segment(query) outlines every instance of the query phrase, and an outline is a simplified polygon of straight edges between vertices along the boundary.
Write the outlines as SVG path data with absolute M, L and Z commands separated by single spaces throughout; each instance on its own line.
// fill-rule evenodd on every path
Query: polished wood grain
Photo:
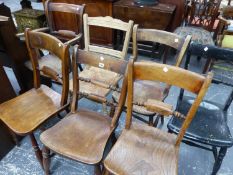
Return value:
M 97 112 L 87 109 L 83 109 L 79 108 L 78 103 L 79 96 L 83 94 L 80 90 L 80 85 L 81 79 L 79 79 L 79 73 L 77 69 L 78 64 L 89 63 L 89 66 L 94 66 L 98 67 L 97 60 L 99 56 L 91 52 L 79 50 L 75 46 L 74 51 L 72 64 L 73 66 L 73 77 L 78 77 L 73 79 L 73 95 L 71 107 L 71 113 L 62 120 L 57 124 L 41 134 L 40 138 L 42 142 L 45 146 L 43 150 L 45 154 L 43 160 L 46 174 L 49 174 L 49 159 L 48 150 L 52 150 L 52 151 L 64 156 L 83 163 L 95 165 L 95 174 L 100 174 L 102 170 L 101 170 L 100 166 L 103 156 L 104 151 L 107 143 L 116 127 L 126 98 L 126 92 L 127 82 L 126 75 L 124 75 L 123 86 L 119 104 L 116 108 L 116 112 L 114 114 L 112 119 L 109 115 L 104 115 Z M 124 60 L 117 60 L 113 58 L 109 57 L 100 61 L 105 65 L 112 65 L 102 67 L 102 69 L 111 70 L 117 73 L 121 73 L 125 72 L 127 66 L 127 62 Z M 92 97 L 100 101 L 100 97 L 96 95 L 92 94 Z
M 114 146 L 104 161 L 104 166 L 110 173 L 122 175 L 139 173 L 137 174 L 154 174 L 169 175 L 178 174 L 178 157 L 180 144 L 185 132 L 193 118 L 212 80 L 212 73 L 209 73 L 206 77 L 174 66 L 170 66 L 156 63 L 140 62 L 134 62 L 131 60 L 128 67 L 127 102 L 127 115 L 126 117 L 125 128 Z M 196 98 L 193 104 L 190 108 L 185 119 L 180 132 L 177 136 L 149 126 L 132 122 L 134 81 L 139 79 L 140 80 L 150 80 L 162 82 L 180 87 L 197 94 Z M 148 100 L 145 104 L 141 104 L 154 111 L 161 113 L 163 115 L 172 113 L 171 106 L 163 103 L 152 100 Z M 183 78 L 187 76 L 191 80 L 187 83 Z
M 14 132 L 20 135 L 29 135 L 31 140 L 32 146 L 34 148 L 35 154 L 38 160 L 42 167 L 42 154 L 39 147 L 37 142 L 33 133 L 42 124 L 50 118 L 66 108 L 67 108 L 68 104 L 68 91 L 69 87 L 68 80 L 69 76 L 68 72 L 69 66 L 69 47 L 65 45 L 60 41 L 56 38 L 50 35 L 44 33 L 31 31 L 28 28 L 25 32 L 27 46 L 32 64 L 34 77 L 34 88 L 27 92 L 0 105 L 0 119 Z M 38 59 L 40 58 L 39 49 L 43 49 L 48 51 L 56 55 L 61 60 L 62 68 L 62 93 L 61 95 L 56 92 L 48 87 L 40 84 L 40 72 L 38 64 Z
M 147 28 L 164 30 L 168 30 L 170 29 L 170 25 L 172 21 L 173 13 L 175 12 L 176 6 L 171 4 L 160 3 L 156 5 L 149 5 L 151 6 L 141 5 L 135 4 L 133 0 L 121 0 L 114 3 L 113 11 L 114 17 L 120 19 L 124 21 L 127 21 L 132 20 L 142 28 Z
M 85 11 L 88 15 L 92 17 L 103 16 L 113 16 L 113 4 L 114 0 L 51 0 L 54 2 L 65 3 L 81 5 L 84 4 L 86 5 Z M 91 28 L 90 26 L 91 33 L 91 37 L 90 35 L 91 41 L 92 43 L 97 44 L 112 45 L 113 43 L 113 31 L 110 29 L 92 26 Z M 66 14 L 67 15 L 62 14 L 54 13 L 54 21 L 56 21 L 56 27 L 66 29 L 74 26 L 75 25 L 74 20 L 75 22 L 75 18 L 73 16 Z M 64 19 L 68 19 L 65 22 Z

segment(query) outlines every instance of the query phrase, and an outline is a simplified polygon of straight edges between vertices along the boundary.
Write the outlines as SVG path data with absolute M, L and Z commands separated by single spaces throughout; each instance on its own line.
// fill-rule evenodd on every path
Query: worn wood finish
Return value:
M 118 58 L 125 59 L 127 53 L 129 41 L 131 37 L 131 34 L 133 25 L 133 21 L 131 20 L 130 19 L 128 23 L 117 19 L 115 19 L 111 17 L 88 17 L 88 15 L 86 14 L 84 14 L 84 28 L 85 46 L 85 50 L 87 51 L 91 51 L 99 53 L 102 53 L 117 57 Z M 99 26 L 103 27 L 108 28 L 119 30 L 126 32 L 124 41 L 123 48 L 120 53 L 112 49 L 105 48 L 97 46 L 94 46 L 90 44 L 90 35 L 89 26 Z
M 52 0 L 52 2 L 67 3 L 80 5 L 85 4 L 86 6 L 85 11 L 88 15 L 92 17 L 103 16 L 113 16 L 113 2 L 116 0 Z M 97 44 L 112 45 L 113 41 L 113 31 L 110 29 L 92 26 L 93 27 L 90 27 L 91 34 L 90 39 L 92 43 Z M 72 16 L 68 15 L 64 16 L 65 15 L 57 14 L 58 13 L 54 14 L 54 21 L 56 21 L 56 26 L 59 27 L 63 27 L 64 29 L 68 27 L 71 27 L 76 24 L 73 23 L 74 19 Z M 64 18 L 66 18 L 67 19 L 66 24 L 64 24 Z
M 133 32 L 133 58 L 137 60 L 138 54 L 138 42 L 143 41 L 150 41 L 163 44 L 169 47 L 173 48 L 177 50 L 177 54 L 174 58 L 176 61 L 176 66 L 180 66 L 180 65 L 189 45 L 189 44 L 191 40 L 191 36 L 187 36 L 186 38 L 180 37 L 179 35 L 164 31 L 153 29 L 143 29 L 139 28 L 138 30 L 138 25 L 134 25 Z M 134 93 L 134 102 L 137 103 L 137 102 L 142 103 L 146 102 L 149 98 L 154 99 L 156 99 L 162 101 L 165 99 L 168 94 L 170 87 L 171 86 L 167 85 L 161 84 L 157 82 L 145 81 L 137 81 L 134 85 L 135 90 Z M 153 119 L 149 123 L 151 126 L 155 113 L 147 110 L 143 106 L 133 105 L 133 111 L 135 114 L 140 114 L 148 116 Z M 116 101 L 120 100 L 119 99 L 119 93 L 114 91 L 113 95 L 113 99 Z M 140 119 L 138 115 L 137 118 L 139 118 Z
M 35 138 L 33 132 L 43 123 L 50 118 L 66 108 L 67 108 L 68 104 L 68 91 L 69 87 L 68 80 L 69 76 L 68 72 L 69 54 L 69 47 L 65 45 L 60 41 L 54 37 L 50 35 L 43 33 L 30 31 L 28 28 L 25 33 L 26 38 L 26 42 L 33 67 L 34 79 L 34 88 L 23 94 L 15 98 L 5 102 L 0 105 L 1 110 L 0 113 L 0 118 L 11 130 L 20 135 L 30 135 L 31 140 L 36 156 L 41 164 L 42 166 L 42 155 Z M 62 96 L 48 87 L 40 84 L 40 72 L 38 68 L 38 59 L 40 58 L 39 49 L 44 49 L 60 57 L 62 66 L 62 78 L 63 82 L 62 89 Z
M 123 63 L 118 59 L 122 60 L 126 59 L 129 42 L 132 33 L 133 21 L 129 21 L 128 23 L 122 21 L 111 17 L 89 17 L 85 13 L 83 17 L 84 22 L 83 26 L 84 26 L 85 50 L 86 52 L 79 51 L 78 55 L 83 63 L 95 66 L 95 67 L 86 66 L 83 71 L 79 75 L 81 78 L 88 79 L 92 82 L 95 81 L 103 84 L 107 84 L 110 86 L 116 86 L 117 82 L 119 81 L 121 77 L 118 73 L 122 74 L 123 72 L 115 72 L 119 67 Z M 102 46 L 92 45 L 90 42 L 90 34 L 89 27 L 91 26 L 100 26 L 113 29 L 122 30 L 126 32 L 123 49 L 119 51 L 111 48 L 107 48 Z M 107 88 L 101 87 L 96 84 L 81 81 L 80 84 L 80 91 L 88 94 L 92 94 L 100 96 L 98 97 L 106 98 L 111 89 Z M 88 53 L 88 57 L 92 57 L 93 63 L 89 62 L 84 55 Z M 112 61 L 112 58 L 116 59 L 116 62 Z M 73 91 L 72 86 L 69 90 Z M 103 70 L 107 68 L 109 70 Z M 124 71 L 124 67 L 123 70 Z
M 178 156 L 180 143 L 183 137 L 185 132 L 193 118 L 210 84 L 213 75 L 210 73 L 205 77 L 201 75 L 187 71 L 177 67 L 155 63 L 137 62 L 133 63 L 133 60 L 130 60 L 128 68 L 128 77 L 127 100 L 127 114 L 125 128 L 118 140 L 108 155 L 104 162 L 106 169 L 113 174 L 133 174 L 136 172 L 140 172 L 140 174 L 165 174 L 169 175 L 174 174 L 178 174 Z M 134 83 L 136 79 L 141 79 L 159 81 L 182 88 L 192 91 L 193 93 L 194 89 L 197 96 L 194 103 L 190 108 L 181 130 L 178 136 L 171 134 L 155 128 L 132 122 L 132 116 Z M 189 81 L 190 86 L 183 81 L 184 76 L 188 76 L 193 81 Z M 170 109 L 170 105 L 161 104 L 157 105 L 161 108 L 165 106 Z M 152 106 L 150 105 L 155 102 L 149 100 L 147 106 Z M 151 69 L 152 71 L 148 74 Z
M 196 114 L 185 135 L 183 142 L 192 146 L 210 151 L 214 154 L 214 159 L 213 169 L 211 175 L 216 175 L 220 168 L 223 160 L 226 153 L 227 149 L 233 146 L 233 139 L 229 128 L 227 122 L 228 114 L 229 116 L 228 110 L 233 98 L 233 93 L 232 91 L 226 99 L 225 97 L 225 102 L 220 104 L 218 101 L 213 101 L 203 100 L 201 105 L 200 105 Z M 209 58 L 218 60 L 220 62 L 229 62 L 233 61 L 233 49 L 228 49 L 222 48 L 215 46 L 203 45 L 192 43 L 190 46 L 187 58 L 186 60 L 185 69 L 188 69 L 190 58 L 190 54 L 202 57 L 207 59 Z M 229 76 L 229 74 L 224 73 L 224 69 L 220 72 L 221 68 L 213 67 L 212 72 L 213 70 L 214 75 L 212 83 L 219 83 L 227 85 L 232 87 L 232 76 Z M 190 96 L 185 96 L 184 91 L 180 91 L 180 92 L 177 104 L 177 109 L 181 112 L 186 113 L 188 108 L 193 104 L 194 98 Z M 169 132 L 178 133 L 181 127 L 182 120 L 172 117 L 167 125 Z M 230 71 L 232 68 L 231 63 L 226 65 L 231 66 Z M 223 78 L 227 76 L 227 79 Z
M 117 109 L 112 119 L 110 116 L 101 114 L 97 112 L 86 109 L 82 109 L 78 107 L 78 103 L 79 95 L 81 94 L 80 89 L 80 82 L 78 70 L 77 71 L 78 64 L 84 64 L 88 63 L 92 66 L 100 67 L 96 63 L 98 59 L 98 55 L 96 55 L 90 52 L 86 51 L 79 50 L 75 46 L 74 51 L 72 64 L 73 66 L 73 77 L 78 77 L 73 79 L 73 97 L 71 107 L 71 113 L 62 120 L 57 124 L 41 134 L 40 138 L 43 144 L 49 149 L 59 154 L 77 161 L 89 164 L 95 165 L 95 172 L 99 174 L 101 169 L 99 167 L 102 159 L 106 144 L 116 127 L 126 98 L 126 92 L 127 82 L 126 75 L 124 75 L 123 86 L 119 105 L 115 108 Z M 125 73 L 127 62 L 123 60 L 116 60 L 110 57 L 100 61 L 105 65 L 112 65 L 102 67 L 102 69 L 111 70 L 117 73 Z M 48 165 L 44 165 L 45 171 L 49 173 Z M 47 158 L 44 158 L 44 163 L 48 162 Z M 97 99 L 100 97 L 96 96 L 94 97 Z

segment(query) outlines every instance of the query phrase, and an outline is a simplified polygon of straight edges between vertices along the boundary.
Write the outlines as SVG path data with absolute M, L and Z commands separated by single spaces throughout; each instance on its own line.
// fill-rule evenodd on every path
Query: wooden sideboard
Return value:
M 114 3 L 113 11 L 113 15 L 114 17 L 122 20 L 125 21 L 133 20 L 135 24 L 139 24 L 139 27 L 144 28 L 148 28 L 164 30 L 169 30 L 170 28 L 171 20 L 175 11 L 176 7 L 175 5 L 169 4 L 160 3 L 156 5 L 147 6 L 143 6 L 135 4 L 133 0 L 121 0 Z
M 80 4 L 85 4 L 86 8 L 85 13 L 86 13 L 90 16 L 112 16 L 113 6 L 113 4 L 114 0 L 53 0 L 53 2 L 61 2 L 77 4 L 82 5 Z M 102 28 L 98 27 L 90 27 L 90 30 L 91 42 L 100 44 L 111 45 L 113 42 L 113 34 L 112 30 Z M 72 19 L 75 17 L 68 14 L 64 14 L 60 15 L 58 14 L 54 14 L 54 19 L 56 22 L 57 28 L 62 29 L 66 29 L 74 27 L 72 24 L 75 19 Z M 69 20 L 62 20 L 64 19 L 71 19 Z

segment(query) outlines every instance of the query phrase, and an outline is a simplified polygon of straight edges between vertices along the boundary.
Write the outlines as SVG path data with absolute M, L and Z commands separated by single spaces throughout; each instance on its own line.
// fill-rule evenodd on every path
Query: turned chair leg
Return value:
M 216 175 L 220 168 L 222 163 L 223 159 L 224 158 L 227 151 L 227 147 L 221 147 L 218 154 L 216 161 L 215 161 L 212 173 L 212 175 Z
M 29 134 L 32 146 L 34 150 L 36 157 L 40 164 L 43 169 L 42 157 L 42 153 L 39 147 L 35 137 L 33 133 L 32 133 L 30 134 Z
M 16 134 L 11 130 L 9 130 L 10 133 L 12 137 L 13 142 L 17 145 L 18 148 L 20 145 L 19 141 Z
M 101 175 L 102 174 L 101 167 L 100 163 L 98 164 L 96 164 L 94 168 L 94 175 Z
M 50 164 L 50 150 L 45 146 L 43 146 L 43 152 L 42 150 L 43 160 L 43 165 L 45 174 L 48 175 L 50 174 L 49 170 Z
M 154 114 L 153 116 L 149 116 L 149 120 L 148 124 L 149 126 L 153 126 Z

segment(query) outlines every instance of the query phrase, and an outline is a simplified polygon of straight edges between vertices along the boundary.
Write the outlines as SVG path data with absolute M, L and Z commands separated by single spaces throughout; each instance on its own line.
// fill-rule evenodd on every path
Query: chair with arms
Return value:
M 126 95 L 126 90 L 127 82 L 124 77 L 123 83 L 123 87 L 121 93 L 120 102 L 118 106 L 107 100 L 97 95 L 93 94 L 89 95 L 94 99 L 104 102 L 104 103 L 113 105 L 117 109 L 112 118 L 109 116 L 98 113 L 89 109 L 81 108 L 78 103 L 78 108 L 76 108 L 79 96 L 84 96 L 87 94 L 80 91 L 80 86 L 83 79 L 79 75 L 77 68 L 78 64 L 83 64 L 104 69 L 115 72 L 119 74 L 124 76 L 127 65 L 127 61 L 120 59 L 115 59 L 111 57 L 106 56 L 104 60 L 99 59 L 99 55 L 95 53 L 87 51 L 79 50 L 78 51 L 76 46 L 73 56 L 73 77 L 78 77 L 73 79 L 73 98 L 71 108 L 71 113 L 62 120 L 59 123 L 42 133 L 40 137 L 41 140 L 44 145 L 43 159 L 45 172 L 49 175 L 49 150 L 64 156 L 80 162 L 92 165 L 95 165 L 95 174 L 100 174 L 101 170 L 100 166 L 102 162 L 103 155 L 107 142 L 112 135 L 118 123 L 118 120 L 122 110 L 123 105 L 125 101 Z
M 213 37 L 210 32 L 215 32 L 215 28 L 217 28 L 216 23 L 216 19 L 218 18 L 219 12 L 219 8 L 221 1 L 222 0 L 190 0 L 190 2 L 188 5 L 186 18 L 184 21 L 184 26 L 179 27 L 173 32 L 182 36 L 192 35 L 192 41 L 199 44 L 215 45 L 214 40 L 216 38 L 216 34 L 215 33 Z
M 205 100 L 201 103 L 193 121 L 189 127 L 184 137 L 185 143 L 189 144 L 189 145 L 212 151 L 215 159 L 215 162 L 213 167 L 212 174 L 213 175 L 217 174 L 228 148 L 233 145 L 233 139 L 229 128 L 227 122 L 227 111 L 232 101 L 233 97 L 233 90 L 226 100 L 225 104 L 218 104 L 218 102 L 213 101 Z M 231 61 L 233 56 L 233 50 L 225 49 L 219 47 L 204 45 L 193 44 L 190 45 L 189 52 L 194 55 L 207 58 L 214 58 L 220 61 Z M 218 83 L 224 84 L 228 86 L 233 86 L 232 79 L 232 72 L 231 75 L 224 73 L 218 69 L 213 64 L 212 70 L 214 74 L 213 83 Z M 186 112 L 188 107 L 193 104 L 193 97 L 183 95 L 185 92 L 181 91 L 177 105 L 177 109 L 181 111 Z M 182 120 L 177 119 L 172 117 L 168 124 L 168 128 L 170 132 L 175 133 L 179 133 L 181 126 Z M 188 68 L 189 61 L 188 58 L 185 67 Z
M 64 110 L 68 107 L 68 102 L 67 102 L 69 86 L 68 68 L 69 56 L 69 47 L 54 37 L 44 33 L 30 31 L 29 29 L 25 31 L 26 38 L 26 42 L 30 57 L 33 66 L 34 84 L 34 88 L 15 98 L 1 104 L 0 107 L 0 120 L 4 122 L 8 128 L 14 132 L 19 135 L 29 135 L 37 158 L 42 166 L 42 154 L 34 135 L 34 131 L 40 127 L 43 123 L 60 112 Z M 40 56 L 38 49 L 44 49 L 56 55 L 61 60 L 62 68 L 62 94 L 58 93 L 46 86 L 40 84 L 40 69 L 44 69 L 38 66 L 38 60 L 37 60 Z M 48 67 L 45 69 L 49 69 Z
M 65 43 L 63 44 L 69 45 L 80 44 L 81 47 L 83 47 L 83 14 L 85 9 L 85 5 L 79 5 L 64 3 L 55 3 L 50 0 L 48 0 L 44 2 L 45 13 L 47 19 L 48 27 L 36 29 L 33 31 L 41 32 L 45 32 L 50 34 L 54 36 L 63 42 Z M 52 68 L 53 68 L 54 73 L 52 74 L 57 74 L 61 76 L 61 71 L 62 73 L 60 61 L 55 55 L 51 54 L 47 54 L 39 59 L 39 65 L 42 66 L 46 66 L 46 65 Z M 56 25 L 56 21 L 53 20 L 53 15 L 57 14 L 55 13 L 62 13 L 64 19 L 62 19 L 64 25 L 62 29 L 58 29 Z M 31 70 L 32 70 L 32 66 L 30 61 L 29 61 L 25 63 L 25 66 Z M 74 20 L 66 20 L 67 15 L 72 15 L 72 19 Z M 41 75 L 47 76 L 45 72 L 44 74 Z M 66 27 L 69 26 L 69 28 Z
M 134 25 L 133 32 L 133 58 L 137 59 L 138 55 L 137 50 L 137 41 L 150 41 L 163 44 L 177 50 L 177 54 L 174 58 L 176 61 L 175 66 L 179 67 L 185 54 L 191 40 L 191 36 L 187 36 L 186 38 L 183 38 L 178 35 L 169 32 L 157 30 L 155 29 L 138 29 L 138 25 Z M 134 96 L 134 100 L 138 102 L 144 102 L 148 99 L 150 98 L 154 98 L 160 101 L 163 101 L 167 96 L 170 88 L 171 87 L 167 85 L 163 85 L 157 82 L 141 81 L 140 80 L 135 82 Z M 156 113 L 148 111 L 143 107 L 137 105 L 133 105 L 133 113 L 135 117 L 143 121 L 148 122 L 149 126 L 153 124 L 153 119 L 156 114 Z M 117 102 L 119 101 L 120 94 L 117 92 L 113 92 L 113 100 Z M 139 115 L 149 116 L 149 122 L 141 117 Z M 157 124 L 157 119 L 155 124 L 156 126 Z
M 99 60 L 103 60 L 107 57 L 111 57 L 117 59 L 126 59 L 129 43 L 131 36 L 133 25 L 133 21 L 129 21 L 128 23 L 122 21 L 108 16 L 106 17 L 90 17 L 86 14 L 84 14 L 84 35 L 85 51 L 89 51 L 99 55 Z M 80 91 L 90 95 L 94 94 L 104 98 L 109 94 L 110 90 L 108 87 L 112 86 L 116 86 L 121 77 L 121 76 L 116 73 L 107 70 L 101 69 L 102 63 L 97 67 L 85 66 L 84 70 L 78 75 L 84 80 L 80 82 Z M 116 50 L 99 45 L 94 45 L 90 43 L 90 38 L 89 27 L 94 26 L 107 28 L 124 31 L 125 35 L 124 44 L 122 50 Z M 107 113 L 106 104 L 101 102 L 99 102 L 103 104 L 103 110 Z M 70 87 L 70 91 L 72 91 L 72 79 L 70 82 L 71 86 Z M 93 99 L 89 96 L 91 100 L 97 101 L 99 100 Z
M 169 175 L 178 174 L 178 161 L 179 147 L 182 139 L 194 116 L 199 105 L 207 90 L 212 78 L 211 72 L 207 77 L 173 66 L 155 63 L 143 62 L 129 62 L 128 71 L 127 102 L 127 113 L 125 127 L 117 141 L 104 161 L 104 165 L 106 169 L 106 173 L 130 175 L 133 174 L 163 174 Z M 157 128 L 134 122 L 132 122 L 132 114 L 134 101 L 133 100 L 134 96 L 133 95 L 135 80 L 141 80 L 158 81 L 183 88 L 197 95 L 194 103 L 190 108 L 178 136 L 168 133 Z M 146 107 L 147 110 L 155 112 L 165 116 L 173 115 L 180 118 L 184 118 L 186 114 L 183 114 L 178 111 L 173 110 L 171 105 L 158 101 L 155 99 L 149 99 L 145 102 L 139 105 Z

